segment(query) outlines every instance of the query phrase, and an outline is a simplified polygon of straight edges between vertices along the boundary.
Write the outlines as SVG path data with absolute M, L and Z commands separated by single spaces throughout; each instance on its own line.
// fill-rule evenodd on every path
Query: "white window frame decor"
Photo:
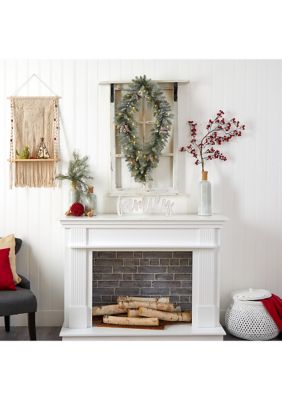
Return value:
M 173 135 L 172 140 L 172 145 L 173 147 L 172 152 L 161 154 L 160 158 L 169 157 L 172 159 L 172 185 L 168 187 L 154 187 L 153 183 L 145 186 L 135 182 L 132 177 L 132 186 L 124 188 L 118 186 L 117 177 L 117 173 L 122 174 L 121 170 L 118 172 L 116 167 L 117 163 L 117 159 L 122 159 L 124 156 L 120 153 L 116 153 L 116 126 L 115 121 L 116 105 L 115 100 L 117 91 L 120 91 L 122 85 L 126 85 L 130 83 L 130 81 L 107 82 L 102 82 L 99 84 L 106 84 L 110 85 L 110 117 L 112 122 L 111 125 L 111 189 L 110 196 L 119 196 L 150 195 L 154 194 L 159 195 L 176 195 L 179 193 L 178 188 L 178 149 L 179 145 L 178 140 L 178 84 L 187 84 L 188 81 L 163 80 L 155 81 L 161 88 L 172 84 L 173 92 L 173 101 L 172 106 L 173 122 L 171 135 Z M 143 122 L 148 125 L 151 121 L 147 121 Z M 160 167 L 159 165 L 156 169 Z

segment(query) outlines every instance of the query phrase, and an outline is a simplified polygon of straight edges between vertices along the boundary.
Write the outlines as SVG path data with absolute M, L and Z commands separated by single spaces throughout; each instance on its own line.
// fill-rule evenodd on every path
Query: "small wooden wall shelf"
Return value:
M 61 160 L 57 159 L 52 159 L 48 158 L 50 159 L 11 159 L 7 160 L 11 163 L 18 162 L 58 162 Z

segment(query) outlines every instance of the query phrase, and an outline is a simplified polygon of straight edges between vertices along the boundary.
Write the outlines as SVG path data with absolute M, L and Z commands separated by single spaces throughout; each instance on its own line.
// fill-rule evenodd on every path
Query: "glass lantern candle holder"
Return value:
M 85 212 L 87 213 L 92 211 L 94 216 L 97 215 L 97 198 L 95 193 L 94 192 L 94 188 L 93 186 L 89 186 L 88 189 L 88 191 L 85 197 L 84 203 L 85 207 Z

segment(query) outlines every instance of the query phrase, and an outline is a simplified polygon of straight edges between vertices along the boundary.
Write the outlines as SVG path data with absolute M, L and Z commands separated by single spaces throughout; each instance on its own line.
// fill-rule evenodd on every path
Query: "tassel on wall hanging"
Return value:
M 59 96 L 45 97 L 41 96 L 35 97 L 26 97 L 14 96 L 10 97 L 11 105 L 11 126 L 10 149 L 11 175 L 10 173 L 10 186 L 21 187 L 51 187 L 55 186 L 56 164 L 59 158 Z M 25 86 L 32 77 L 38 78 L 50 90 L 51 90 L 41 79 L 34 74 L 24 84 Z

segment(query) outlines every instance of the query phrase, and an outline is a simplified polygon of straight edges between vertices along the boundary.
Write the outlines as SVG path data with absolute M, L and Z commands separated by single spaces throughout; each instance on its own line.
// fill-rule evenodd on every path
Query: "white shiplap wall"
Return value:
M 127 80 L 142 73 L 156 80 L 189 79 L 190 84 L 179 89 L 179 142 L 186 143 L 186 120 L 191 119 L 205 123 L 212 114 L 221 108 L 236 116 L 248 126 L 245 137 L 226 145 L 224 150 L 231 156 L 228 163 L 213 162 L 208 167 L 210 178 L 213 184 L 214 212 L 225 214 L 230 218 L 223 235 L 221 292 L 222 296 L 222 310 L 227 306 L 230 290 L 248 287 L 263 287 L 282 296 L 282 180 L 281 161 L 282 135 L 280 121 L 282 105 L 282 61 L 164 61 L 158 60 L 84 61 L 0 61 L 0 130 L 1 134 L 0 157 L 0 234 L 5 235 L 14 232 L 24 240 L 24 246 L 18 258 L 18 270 L 30 278 L 39 303 L 38 325 L 61 325 L 63 316 L 63 232 L 58 221 L 65 210 L 68 202 L 68 184 L 56 189 L 9 189 L 9 166 L 7 160 L 9 153 L 9 104 L 6 97 L 12 94 L 32 73 L 36 73 L 51 86 L 56 93 L 62 96 L 61 105 L 63 124 L 61 135 L 62 170 L 66 168 L 70 153 L 74 148 L 90 156 L 90 163 L 94 172 L 99 212 L 115 212 L 115 199 L 107 197 L 110 186 L 110 119 L 109 88 L 98 86 L 98 81 Z M 176 209 L 180 212 L 196 212 L 197 198 L 197 188 L 200 172 L 193 164 L 188 155 L 180 154 L 180 190 L 187 194 L 176 199 Z M 23 95 L 48 95 L 48 91 L 35 80 L 20 93 Z M 25 317 L 12 318 L 14 324 L 25 323 Z

